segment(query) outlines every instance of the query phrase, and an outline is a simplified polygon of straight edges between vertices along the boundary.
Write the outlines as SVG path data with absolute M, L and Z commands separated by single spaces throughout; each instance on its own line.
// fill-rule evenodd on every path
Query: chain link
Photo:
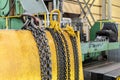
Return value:
M 58 75 L 58 79 L 56 80 L 66 80 L 67 76 L 66 78 L 66 61 L 65 48 L 61 37 L 59 33 L 58 32 L 54 32 L 54 30 L 49 28 L 46 30 L 50 31 L 51 34 L 54 40 L 57 50 L 56 49 L 57 55 L 57 67 Z
M 51 63 L 52 65 L 51 58 L 50 47 L 49 47 L 47 38 L 46 37 L 45 29 L 46 28 L 40 27 L 39 27 L 35 25 L 32 23 L 30 23 L 29 26 L 27 26 L 23 27 L 23 29 L 31 31 L 37 43 L 37 46 L 39 50 L 40 62 L 41 70 L 41 74 L 42 80 L 52 80 L 52 70 Z M 48 30 L 51 34 L 53 38 L 55 44 L 57 57 L 57 71 L 58 75 L 57 76 L 57 80 L 70 80 L 70 54 L 68 44 L 66 39 L 64 35 L 62 34 L 64 33 L 55 32 L 54 29 L 48 28 L 46 30 Z M 70 41 L 71 39 L 74 54 L 74 58 L 75 72 L 75 80 L 79 80 L 79 63 L 78 50 L 76 37 L 70 36 Z
M 38 46 L 37 46 L 39 50 L 40 62 L 41 70 L 41 74 L 42 80 L 52 80 L 52 75 L 51 60 L 51 56 L 50 49 L 48 43 L 48 41 L 46 37 L 45 29 L 42 27 L 35 26 L 34 24 L 30 24 L 29 26 L 25 26 L 23 29 L 31 31 L 36 41 Z
M 68 78 L 67 76 L 68 80 L 70 80 L 70 53 L 68 48 L 68 44 L 66 39 L 64 35 L 63 34 L 62 32 L 61 35 L 61 36 L 63 40 L 65 45 L 66 52 L 67 56 L 66 54 L 67 58 L 66 56 L 67 60 L 67 72 L 68 70 L 67 74 Z
M 74 55 L 74 59 L 75 71 L 75 80 L 79 80 L 79 63 L 78 50 L 76 37 L 74 37 L 70 36 L 71 41 L 72 43 Z

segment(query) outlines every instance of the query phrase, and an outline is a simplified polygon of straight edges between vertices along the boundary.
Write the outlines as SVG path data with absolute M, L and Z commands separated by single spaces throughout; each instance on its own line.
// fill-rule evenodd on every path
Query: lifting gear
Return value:
M 39 20 L 35 17 L 27 14 L 23 14 L 22 17 L 26 17 L 27 15 L 27 20 L 25 20 L 25 23 L 22 29 L 23 33 L 25 31 L 30 32 L 33 36 L 33 37 L 36 42 L 36 46 L 38 49 L 38 51 L 39 55 L 37 57 L 39 56 L 39 69 L 38 74 L 39 72 L 40 78 L 38 79 L 33 79 L 36 80 L 83 80 L 82 65 L 82 58 L 79 56 L 81 56 L 80 43 L 78 35 L 77 35 L 71 27 L 67 25 L 67 27 L 63 29 L 61 28 L 60 27 L 60 14 L 59 10 L 53 10 L 50 15 L 51 17 L 50 28 L 48 28 L 40 26 Z M 52 16 L 56 11 L 58 14 L 58 21 L 52 20 Z M 24 74 L 25 73 L 21 74 L 24 75 Z

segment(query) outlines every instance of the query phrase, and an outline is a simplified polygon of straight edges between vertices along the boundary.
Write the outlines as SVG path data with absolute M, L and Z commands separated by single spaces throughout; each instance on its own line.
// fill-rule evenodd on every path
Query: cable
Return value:
M 5 9 L 8 3 L 8 0 L 7 0 L 3 8 L 0 8 L 0 10 L 1 10 Z

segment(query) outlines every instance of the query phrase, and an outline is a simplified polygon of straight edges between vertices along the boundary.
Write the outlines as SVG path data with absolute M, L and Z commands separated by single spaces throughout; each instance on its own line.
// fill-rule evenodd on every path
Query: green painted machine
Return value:
M 82 43 L 82 52 L 83 52 L 83 55 L 84 57 L 83 57 L 84 59 L 83 60 L 93 59 L 94 60 L 94 59 L 98 59 L 99 57 L 101 57 L 102 54 L 104 54 L 105 52 L 110 50 L 118 49 L 120 44 L 119 44 L 119 38 L 120 38 L 119 32 L 120 28 L 119 28 L 119 24 L 115 23 L 114 21 L 111 20 L 98 20 L 97 22 L 95 22 L 95 24 L 92 26 L 92 28 L 90 29 L 90 41 L 86 43 Z M 116 30 L 116 40 L 115 41 L 109 41 L 109 39 L 106 39 L 106 38 L 105 39 L 103 35 L 106 35 L 107 33 L 105 33 L 102 35 L 103 36 L 103 38 L 99 37 L 98 38 L 100 38 L 100 39 L 97 39 L 97 34 L 98 32 L 103 31 L 104 32 L 103 28 L 104 29 L 104 24 L 114 24 L 116 26 L 116 29 L 115 30 Z M 114 27 L 111 27 L 113 25 L 107 27 L 108 28 L 107 30 L 109 30 L 110 29 L 111 32 L 111 29 L 114 29 Z M 110 37 L 115 37 L 115 36 L 112 36 L 113 34 L 110 34 Z M 109 38 L 109 37 L 108 38 Z
M 31 10 L 32 8 L 32 6 L 28 3 L 27 2 L 27 6 L 26 6 L 24 1 L 28 1 L 27 0 L 1 0 L 0 3 L 0 29 L 21 29 L 22 25 L 23 27 L 23 22 L 20 17 L 21 15 L 22 14 L 28 10 L 30 10 L 29 7 L 30 6 L 31 6 Z M 106 23 L 116 23 L 113 21 L 105 20 L 101 20 L 96 22 L 95 23 L 91 29 L 90 32 L 90 42 L 82 42 L 81 45 L 82 49 L 83 61 L 91 59 L 97 59 L 101 54 L 102 53 L 105 51 L 116 49 L 120 48 L 119 47 L 119 40 L 115 42 L 109 42 L 108 40 L 102 41 L 95 41 L 96 37 L 96 33 L 102 29 L 103 28 L 103 24 Z M 41 10 L 38 10 L 41 12 L 38 12 L 35 14 L 35 11 L 33 11 L 34 14 L 40 17 L 40 15 L 44 16 L 43 25 L 49 25 L 49 13 L 46 6 L 45 5 L 44 1 L 42 0 L 40 1 L 42 2 L 38 4 L 42 5 L 40 7 Z M 29 12 L 32 12 L 32 10 L 31 11 Z M 118 29 L 119 31 L 119 28 Z
M 20 29 L 23 24 L 21 20 L 20 19 L 19 15 L 23 13 L 23 9 L 21 5 L 19 0 L 1 0 L 0 3 L 0 23 L 3 23 L 1 24 L 0 25 L 0 29 L 7 29 L 5 28 L 12 29 Z
M 118 24 L 111 20 L 99 20 L 96 22 L 95 23 L 90 30 L 90 41 L 94 41 L 96 37 L 96 33 L 102 29 L 105 22 L 106 23 L 115 23 L 117 26 L 118 28 Z
M 0 23 L 3 23 L 1 24 L 0 25 L 0 29 L 21 29 L 21 28 L 23 25 L 23 23 L 20 17 L 21 15 L 21 14 L 25 13 L 29 13 L 34 15 L 38 15 L 38 13 L 40 17 L 40 15 L 44 15 L 44 19 L 46 16 L 46 18 L 49 22 L 49 17 L 48 19 L 49 13 L 46 6 L 45 5 L 44 1 L 42 0 L 39 1 L 39 0 L 38 1 L 36 0 L 36 3 L 35 1 L 31 1 L 25 0 L 27 1 L 23 0 L 1 0 L 0 3 Z M 40 8 L 36 8 L 37 9 L 33 11 L 32 9 L 34 9 L 35 7 L 39 7 Z M 35 6 L 32 6 L 31 7 L 32 3 L 36 5 L 37 6 L 33 7 Z

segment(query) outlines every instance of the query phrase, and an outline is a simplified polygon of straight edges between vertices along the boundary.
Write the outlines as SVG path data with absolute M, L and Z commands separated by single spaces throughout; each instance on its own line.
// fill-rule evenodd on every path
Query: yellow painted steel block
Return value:
M 84 77 L 83 73 L 83 69 L 82 58 L 82 53 L 81 48 L 80 44 L 81 46 L 80 39 L 80 34 L 81 33 L 77 32 L 77 36 L 76 37 L 77 41 L 78 51 L 79 63 L 79 78 L 80 76 L 79 80 L 84 80 L 84 78 L 82 77 Z
M 33 36 L 31 32 L 30 31 L 20 30 L 17 31 L 13 30 L 1 30 L 0 33 L 0 80 L 41 80 L 40 56 L 38 50 L 37 45 Z M 68 32 L 61 29 L 63 31 L 60 33 L 59 33 L 61 36 L 61 33 L 63 34 L 67 42 L 67 46 L 69 50 L 70 66 L 70 75 L 68 78 L 68 64 L 67 57 L 68 57 L 66 48 L 64 54 L 67 55 L 66 57 L 66 76 L 67 76 L 66 80 L 75 80 L 75 62 L 76 62 L 74 58 L 75 54 L 73 48 L 74 50 L 71 40 L 70 36 L 75 37 L 76 37 L 77 43 L 78 51 L 79 67 L 79 80 L 83 80 L 83 75 L 82 62 L 82 58 L 81 53 L 82 55 L 80 48 L 80 40 L 79 35 L 73 34 L 71 35 L 70 32 L 72 32 L 69 28 L 65 30 L 71 31 L 68 33 Z M 49 31 L 46 30 L 46 36 L 48 40 L 49 47 L 50 47 L 51 56 L 50 60 L 51 58 L 52 76 L 52 80 L 57 80 L 58 78 L 59 71 L 58 70 L 58 65 L 59 65 L 57 60 L 58 56 L 56 44 L 52 35 Z M 66 46 L 64 40 L 62 40 L 64 47 Z
M 1 30 L 0 33 L 0 80 L 41 80 L 40 75 L 40 64 L 38 50 L 36 46 L 37 46 L 37 45 L 31 33 L 32 32 L 26 31 L 21 31 L 5 30 Z
M 63 33 L 66 38 L 68 45 L 70 57 L 70 71 L 71 69 L 70 74 L 70 78 L 71 80 L 75 80 L 75 72 L 74 67 L 75 69 L 74 62 L 74 55 L 71 41 L 69 35 L 65 32 L 63 32 Z
M 56 56 L 57 52 L 56 54 L 56 49 L 54 41 L 51 34 L 49 33 L 51 32 L 46 31 L 46 35 L 48 40 L 49 38 L 48 42 L 50 46 L 51 57 L 52 65 L 52 80 L 57 80 L 57 73 L 58 75 L 57 70 L 57 54 Z

